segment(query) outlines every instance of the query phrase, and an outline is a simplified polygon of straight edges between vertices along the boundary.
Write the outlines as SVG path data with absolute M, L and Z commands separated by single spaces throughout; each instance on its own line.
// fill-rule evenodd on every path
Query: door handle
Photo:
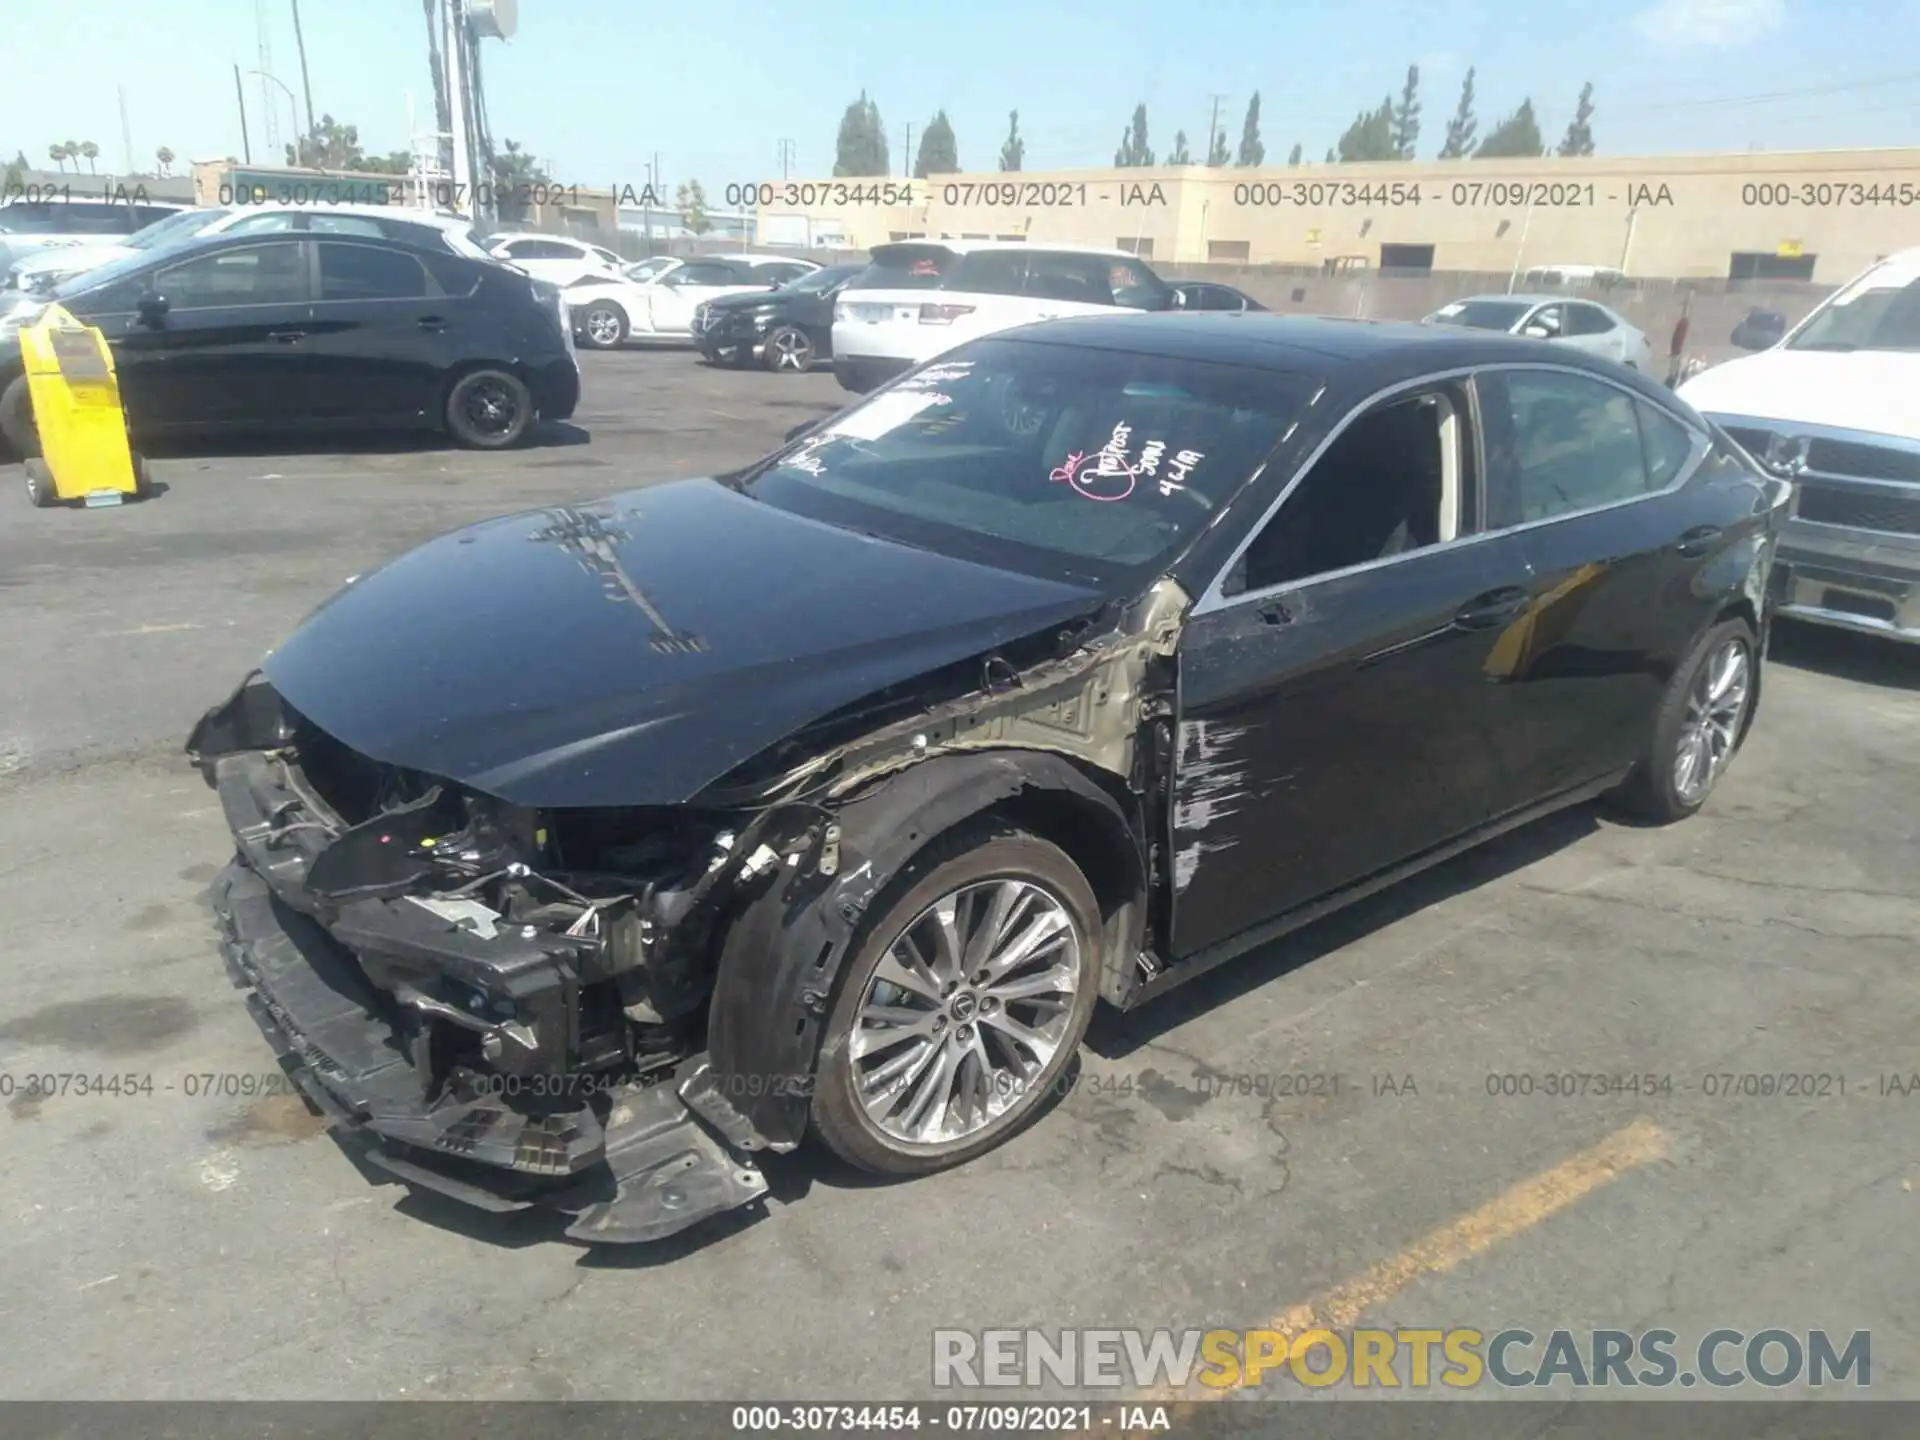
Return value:
M 294 343 L 304 338 L 307 332 L 303 328 L 268 331 L 269 338 L 279 343 L 286 344 Z
M 1710 551 L 1724 533 L 1721 527 L 1701 525 L 1684 532 L 1674 546 L 1676 553 L 1689 557 L 1699 557 Z
M 436 315 L 421 318 L 415 323 L 423 331 L 435 332 L 444 331 L 447 323 L 444 318 Z
M 1523 587 L 1502 587 L 1484 593 L 1467 602 L 1455 615 L 1452 624 L 1456 629 L 1471 630 L 1488 629 L 1503 625 L 1520 613 L 1531 599 L 1531 593 Z
M 1277 600 L 1273 600 L 1260 605 L 1256 610 L 1257 617 L 1265 624 L 1272 626 L 1284 626 L 1292 623 L 1294 617 L 1285 604 Z

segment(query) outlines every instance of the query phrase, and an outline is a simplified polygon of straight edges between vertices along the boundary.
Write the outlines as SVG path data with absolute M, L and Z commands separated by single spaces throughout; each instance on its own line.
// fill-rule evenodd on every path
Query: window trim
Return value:
M 297 271 L 303 278 L 303 295 L 295 300 L 283 299 L 189 306 L 176 306 L 169 296 L 169 312 L 198 313 L 213 310 L 234 310 L 312 305 L 316 284 L 314 269 L 318 259 L 306 235 L 289 232 L 271 232 L 257 237 L 242 237 L 246 242 L 218 252 L 175 260 L 172 264 L 157 264 L 142 276 L 144 293 L 165 293 L 160 282 L 164 274 L 203 259 L 216 259 L 266 245 L 292 244 L 302 251 Z M 135 310 L 103 313 L 139 313 Z
M 311 260 L 309 291 L 311 305 L 416 304 L 449 297 L 431 268 L 421 257 L 400 248 L 397 253 L 413 262 L 424 278 L 426 287 L 419 295 L 403 297 L 387 296 L 325 297 L 321 247 L 326 244 L 345 245 L 352 248 L 371 248 L 386 253 L 395 253 L 387 249 L 397 243 L 383 237 L 308 232 Z
M 1396 382 L 1374 391 L 1353 405 L 1295 468 L 1280 491 L 1217 570 L 1188 614 L 1190 620 L 1245 604 L 1276 598 L 1307 586 L 1555 524 L 1668 496 L 1688 484 L 1713 448 L 1713 436 L 1629 386 L 1577 365 L 1504 361 L 1468 365 Z M 1262 588 L 1225 596 L 1223 586 L 1254 541 L 1322 457 L 1356 420 L 1396 396 L 1451 381 L 1464 381 L 1468 387 L 1473 438 L 1477 453 L 1476 480 L 1479 502 L 1472 530 L 1451 540 Z M 1595 381 L 1660 410 L 1693 436 L 1693 448 L 1671 482 L 1662 489 L 1563 514 L 1499 528 L 1487 527 L 1486 483 L 1479 375 L 1517 371 L 1562 373 Z

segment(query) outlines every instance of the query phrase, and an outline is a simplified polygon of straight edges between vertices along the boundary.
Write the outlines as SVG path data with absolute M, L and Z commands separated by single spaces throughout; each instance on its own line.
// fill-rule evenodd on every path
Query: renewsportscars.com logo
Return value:
M 1365 1388 L 1532 1388 L 1566 1384 L 1577 1388 L 1762 1387 L 1849 1385 L 1864 1389 L 1871 1385 L 1871 1332 L 1853 1331 L 1841 1345 L 1826 1331 L 1714 1329 L 1689 1346 L 1671 1330 L 1556 1329 L 1539 1334 L 1515 1326 L 1491 1332 L 1457 1326 L 1449 1329 L 1310 1329 L 1294 1334 L 1276 1330 L 936 1330 L 933 1335 L 933 1385 L 942 1389 L 1058 1386 L 1138 1391 L 1227 1390 L 1269 1384 Z

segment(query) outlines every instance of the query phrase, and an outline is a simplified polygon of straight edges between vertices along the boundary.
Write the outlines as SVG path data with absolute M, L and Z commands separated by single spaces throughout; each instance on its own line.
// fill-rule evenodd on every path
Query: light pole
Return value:
M 299 138 L 303 133 L 300 126 L 297 98 L 287 85 L 269 72 L 262 70 L 251 70 L 246 73 L 256 76 L 277 86 L 287 97 L 295 135 L 295 162 L 299 160 Z

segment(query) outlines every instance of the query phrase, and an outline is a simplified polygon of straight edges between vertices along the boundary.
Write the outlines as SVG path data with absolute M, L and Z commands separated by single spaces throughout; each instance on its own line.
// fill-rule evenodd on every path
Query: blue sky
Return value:
M 903 129 L 945 107 L 956 129 L 963 167 L 992 169 L 1011 109 L 1019 108 L 1029 170 L 1107 164 L 1137 100 L 1148 104 L 1151 143 L 1164 155 L 1181 127 L 1199 152 L 1216 92 L 1223 125 L 1236 141 L 1248 95 L 1259 89 L 1269 162 L 1282 161 L 1295 140 L 1318 159 L 1358 109 L 1398 89 L 1409 62 L 1422 67 L 1423 157 L 1437 149 L 1467 65 L 1476 65 L 1481 131 L 1528 95 L 1556 141 L 1585 80 L 1596 84 L 1596 139 L 1604 154 L 1920 144 L 1920 0 L 1352 0 L 1342 5 L 1216 0 L 1181 5 L 1145 0 L 961 0 L 931 7 L 895 0 L 727 1 L 521 0 L 518 37 L 485 45 L 494 136 L 522 141 L 566 184 L 641 183 L 647 158 L 658 151 L 665 180 L 701 179 L 713 197 L 726 182 L 778 177 L 778 140 L 795 141 L 795 175 L 828 174 L 839 115 L 864 86 L 881 107 L 899 172 Z M 0 91 L 0 148 L 44 164 L 49 142 L 91 138 L 115 166 L 123 156 L 115 87 L 125 85 L 136 156 L 144 167 L 162 143 L 183 159 L 240 152 L 231 66 L 258 66 L 254 0 L 72 0 L 36 11 L 31 41 Z M 355 124 L 370 151 L 404 147 L 406 91 L 428 111 L 425 29 L 418 0 L 307 0 L 302 10 L 315 110 Z M 301 80 L 288 0 L 265 0 L 273 71 L 298 93 Z M 256 159 L 261 158 L 260 83 L 247 80 Z M 276 93 L 283 139 L 292 130 L 285 97 Z

